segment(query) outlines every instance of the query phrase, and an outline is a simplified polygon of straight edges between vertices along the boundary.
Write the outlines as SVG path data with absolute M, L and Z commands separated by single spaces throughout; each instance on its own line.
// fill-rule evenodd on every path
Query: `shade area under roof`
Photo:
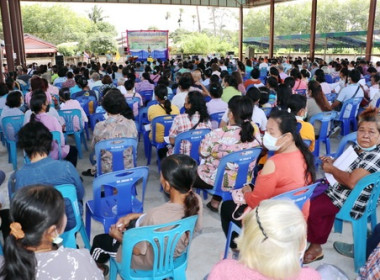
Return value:
M 253 7 L 266 5 L 270 5 L 270 0 L 22 0 L 29 2 L 66 2 L 89 3 L 115 3 L 146 4 L 154 4 L 177 5 L 205 6 L 236 8 L 242 4 L 245 7 Z M 295 0 L 275 0 L 275 3 L 289 2 Z
M 355 48 L 366 47 L 367 35 L 367 31 L 353 31 L 349 32 L 340 32 L 322 33 L 316 34 L 316 47 L 329 48 Z M 278 48 L 301 48 L 310 46 L 310 34 L 297 34 L 293 35 L 274 36 L 274 46 Z M 248 38 L 244 38 L 243 43 L 260 47 L 265 48 L 269 48 L 269 37 L 250 37 Z M 374 47 L 380 47 L 380 30 L 374 30 L 374 39 L 373 41 Z

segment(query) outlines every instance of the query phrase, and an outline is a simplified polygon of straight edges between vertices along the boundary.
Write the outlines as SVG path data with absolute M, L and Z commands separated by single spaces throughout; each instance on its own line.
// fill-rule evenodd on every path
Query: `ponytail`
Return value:
M 191 189 L 185 199 L 185 214 L 184 218 L 199 214 L 198 213 L 200 208 L 199 205 L 199 201 L 192 190 Z
M 242 143 L 251 142 L 254 140 L 254 128 L 251 123 L 251 121 L 247 119 L 248 120 L 244 120 L 241 125 L 241 130 L 239 134 L 240 134 L 241 140 Z
M 4 247 L 4 258 L 7 260 L 1 269 L 0 276 L 4 276 L 4 280 L 21 279 L 27 279 L 34 280 L 35 278 L 37 263 L 34 252 L 29 250 L 25 249 L 21 241 L 17 240 L 13 235 L 9 235 L 6 240 Z
M 168 113 L 168 115 L 172 112 L 171 103 L 167 98 L 164 102 L 164 108 L 167 115 Z
M 34 113 L 32 113 L 30 117 L 30 122 L 34 122 L 38 120 L 36 120 L 37 115 Z
M 296 147 L 300 150 L 303 156 L 306 163 L 305 180 L 305 185 L 308 185 L 316 180 L 316 176 L 314 164 L 314 157 L 312 153 L 311 153 L 309 149 L 304 142 L 299 133 L 297 133 L 293 136 L 295 143 Z
M 144 72 L 142 75 L 144 79 L 149 81 L 149 83 L 153 84 L 155 83 L 151 80 L 150 75 L 148 72 Z

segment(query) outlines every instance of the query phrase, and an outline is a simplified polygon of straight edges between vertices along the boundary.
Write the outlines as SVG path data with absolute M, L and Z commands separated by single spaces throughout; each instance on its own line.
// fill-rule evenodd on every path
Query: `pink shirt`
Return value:
M 233 279 L 256 280 L 271 280 L 272 278 L 267 277 L 263 275 L 258 272 L 251 269 L 236 260 L 230 259 L 226 259 L 221 261 L 213 267 L 207 279 L 210 280 L 228 280 Z M 317 271 L 312 268 L 307 267 L 303 267 L 297 277 L 288 280 L 319 280 L 322 278 Z
M 69 152 L 70 147 L 68 146 L 70 145 L 65 145 L 65 140 L 64 136 L 62 132 L 62 127 L 59 123 L 57 119 L 46 113 L 40 113 L 36 115 L 36 120 L 40 122 L 46 126 L 51 132 L 54 131 L 59 131 L 61 135 L 61 152 L 62 158 L 65 158 Z M 54 159 L 58 159 L 58 147 L 57 143 L 53 140 L 52 149 L 49 155 Z M 28 122 L 30 121 L 29 119 Z
M 131 98 L 136 97 L 140 98 L 140 103 L 137 103 L 137 102 L 133 104 L 133 113 L 135 117 L 138 116 L 139 112 L 138 111 L 139 106 L 143 106 L 143 103 L 141 95 L 138 93 L 131 93 L 125 92 L 127 93 L 123 94 L 125 98 Z
M 154 90 L 154 84 L 152 84 L 147 80 L 143 80 L 142 82 L 138 83 L 136 83 L 135 87 L 135 91 L 138 92 L 149 90 Z
M 86 114 L 78 101 L 76 100 L 70 99 L 72 100 L 67 100 L 67 101 L 61 104 L 61 110 L 75 109 L 79 109 L 81 111 L 82 123 L 82 127 L 84 127 L 86 121 L 87 123 L 88 121 L 88 119 Z M 80 129 L 80 127 L 77 116 L 76 118 L 75 116 L 74 120 L 74 129 L 77 131 L 81 130 Z
M 30 106 L 30 102 L 32 95 L 32 91 L 28 92 L 25 96 L 25 103 L 29 106 Z M 46 93 L 48 103 L 51 104 L 52 98 L 50 94 L 51 93 L 45 92 L 45 95 Z
M 300 80 L 296 80 L 295 83 L 294 88 L 293 86 L 293 91 L 298 90 L 300 90 L 307 89 L 307 85 L 304 81 Z

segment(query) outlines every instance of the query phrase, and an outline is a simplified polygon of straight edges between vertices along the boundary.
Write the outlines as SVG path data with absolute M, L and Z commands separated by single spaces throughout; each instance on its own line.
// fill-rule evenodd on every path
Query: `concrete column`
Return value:
M 274 49 L 274 26 L 275 8 L 275 2 L 274 0 L 270 0 L 270 28 L 269 45 L 269 58 L 271 58 L 273 57 Z
M 21 54 L 20 61 L 21 59 L 21 64 L 24 66 L 26 66 L 26 55 L 24 39 L 23 25 L 22 20 L 22 16 L 21 9 L 20 0 L 15 0 L 16 6 L 16 10 L 18 17 L 17 16 L 18 22 L 18 31 L 20 40 Z
M 0 5 L 2 20 L 4 39 L 4 43 L 5 45 L 8 71 L 14 71 L 13 49 L 13 42 L 11 30 L 10 15 L 9 16 L 8 1 L 6 0 L 0 0 Z
M 317 10 L 317 0 L 312 0 L 312 4 L 311 19 L 311 23 L 310 42 L 310 58 L 312 62 L 314 61 L 315 49 L 315 40 L 316 28 Z
M 21 59 L 20 61 L 21 55 L 21 48 L 19 34 L 19 29 L 18 25 L 19 23 L 17 10 L 16 5 L 17 0 L 15 1 L 9 1 L 9 7 L 11 26 L 12 36 L 14 51 L 16 54 L 16 58 L 15 62 L 16 66 L 21 64 Z
M 368 24 L 367 35 L 366 53 L 365 57 L 367 61 L 370 61 L 371 59 L 373 43 L 373 37 L 375 20 L 376 8 L 377 0 L 371 0 L 370 4 Z
M 243 59 L 243 6 L 244 5 L 240 4 L 239 11 L 239 60 L 242 61 Z

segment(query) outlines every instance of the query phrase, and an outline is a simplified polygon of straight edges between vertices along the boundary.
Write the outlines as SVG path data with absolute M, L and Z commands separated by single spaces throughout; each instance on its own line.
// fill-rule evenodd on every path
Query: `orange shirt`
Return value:
M 305 182 L 305 176 L 306 164 L 303 155 L 298 149 L 297 151 L 289 153 L 282 153 L 276 154 L 269 159 L 275 163 L 275 169 L 274 173 L 263 175 L 259 171 L 256 181 L 254 189 L 252 192 L 247 192 L 244 196 L 247 203 L 251 208 L 255 208 L 262 200 L 269 199 L 278 195 L 310 184 L 310 182 Z M 302 210 L 306 220 L 308 218 L 309 212 L 310 201 L 305 203 L 305 204 Z

